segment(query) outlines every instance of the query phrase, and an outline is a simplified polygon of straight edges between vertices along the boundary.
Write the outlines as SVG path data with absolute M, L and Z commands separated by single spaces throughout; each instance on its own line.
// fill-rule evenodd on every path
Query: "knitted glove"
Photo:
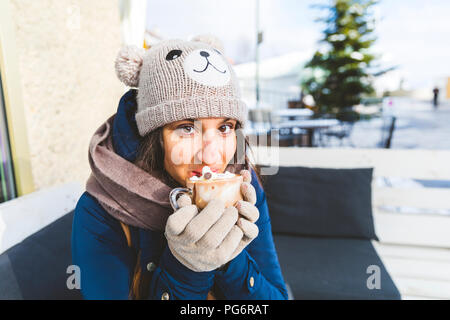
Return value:
M 177 201 L 180 208 L 171 215 L 168 219 L 165 230 L 165 235 L 167 239 L 169 249 L 178 261 L 190 269 L 197 272 L 202 272 L 215 270 L 229 261 L 231 256 L 237 249 L 244 235 L 242 229 L 236 225 L 238 218 L 238 209 L 234 207 L 225 208 L 225 204 L 222 200 L 216 199 L 210 201 L 205 208 L 199 212 L 197 206 L 191 204 L 191 199 L 186 195 L 182 195 Z
M 234 259 L 251 241 L 257 237 L 259 230 L 255 223 L 259 217 L 259 210 L 255 205 L 257 200 L 255 188 L 251 184 L 251 175 L 250 171 L 246 170 L 241 170 L 240 174 L 243 176 L 243 182 L 241 185 L 241 192 L 243 196 L 243 200 L 238 201 L 235 205 L 238 211 L 239 215 L 238 219 L 237 224 L 242 230 L 244 235 L 234 253 L 231 255 L 230 260 Z

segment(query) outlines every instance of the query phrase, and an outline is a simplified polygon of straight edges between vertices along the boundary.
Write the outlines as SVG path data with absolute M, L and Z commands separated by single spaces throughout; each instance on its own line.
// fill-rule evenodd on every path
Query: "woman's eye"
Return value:
M 231 124 L 224 124 L 226 125 L 222 125 L 219 129 L 221 132 L 227 134 L 231 132 L 234 128 L 235 127 Z
M 179 130 L 180 130 L 182 134 L 187 135 L 189 135 L 193 133 L 194 131 L 194 127 L 190 125 L 183 125 L 185 126 L 181 126 L 176 129 Z
M 181 50 L 175 49 L 173 50 L 171 50 L 166 56 L 166 60 L 170 61 L 175 59 L 181 56 L 182 52 Z

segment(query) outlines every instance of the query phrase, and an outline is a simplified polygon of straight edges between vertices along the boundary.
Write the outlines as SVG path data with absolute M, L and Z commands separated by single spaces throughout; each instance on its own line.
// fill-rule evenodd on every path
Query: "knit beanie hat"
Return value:
M 146 50 L 135 46 L 126 46 L 121 49 L 116 59 L 115 66 L 117 76 L 125 85 L 138 88 L 137 99 L 137 111 L 135 116 L 139 134 L 143 136 L 157 128 L 172 122 L 187 119 L 215 117 L 222 117 L 236 119 L 244 127 L 247 117 L 247 106 L 241 99 L 241 94 L 237 78 L 231 65 L 223 54 L 223 47 L 219 39 L 214 36 L 206 34 L 197 36 L 188 41 L 177 39 L 164 40 Z

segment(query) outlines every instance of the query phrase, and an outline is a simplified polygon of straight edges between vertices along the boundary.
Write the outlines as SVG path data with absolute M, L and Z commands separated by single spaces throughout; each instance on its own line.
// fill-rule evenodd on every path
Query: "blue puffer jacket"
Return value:
M 213 287 L 222 299 L 287 299 L 288 295 L 279 264 L 271 232 L 271 226 L 265 194 L 252 170 L 252 183 L 257 193 L 257 204 L 260 214 L 257 224 L 259 228 L 259 235 L 235 259 L 230 262 L 225 270 L 216 270 L 208 272 L 194 272 L 183 265 L 173 256 L 168 248 L 163 232 L 156 232 L 130 226 L 132 243 L 141 250 L 141 260 L 140 265 L 142 272 L 152 273 L 148 299 L 161 299 L 163 294 L 170 299 L 206 299 L 208 293 Z M 107 213 L 89 193 L 84 192 L 77 203 L 74 215 L 72 234 L 72 254 L 73 264 L 78 265 L 81 271 L 81 291 L 84 299 L 128 299 L 129 290 L 136 260 L 136 248 L 128 247 L 125 235 L 118 220 Z M 113 142 L 116 153 L 130 161 L 135 159 L 139 138 L 134 117 L 136 106 L 136 90 L 131 89 L 121 98 L 113 126 Z

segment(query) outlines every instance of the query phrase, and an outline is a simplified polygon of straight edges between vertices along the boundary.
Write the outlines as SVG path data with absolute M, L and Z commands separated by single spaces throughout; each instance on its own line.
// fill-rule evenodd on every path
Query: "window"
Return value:
M 0 202 L 4 202 L 12 199 L 16 197 L 16 190 L 12 162 L 11 151 L 10 147 L 6 117 L 4 98 L 2 82 L 0 77 L 0 160 Z

